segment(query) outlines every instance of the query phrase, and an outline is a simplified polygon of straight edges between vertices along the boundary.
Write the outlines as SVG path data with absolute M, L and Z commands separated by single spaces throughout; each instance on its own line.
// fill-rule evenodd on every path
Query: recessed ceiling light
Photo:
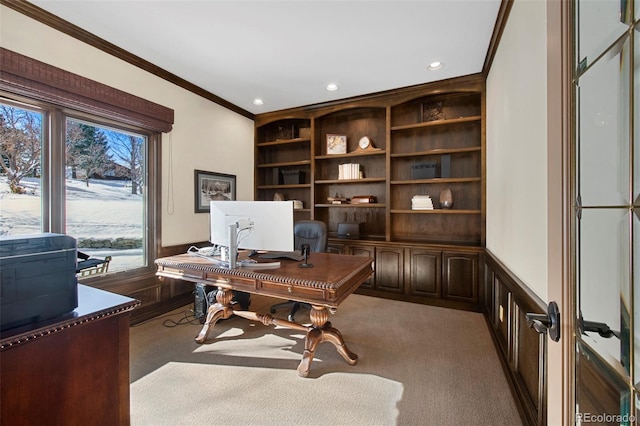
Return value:
M 429 64 L 428 69 L 432 71 L 437 70 L 441 68 L 443 64 L 441 62 L 435 61 L 437 62 L 431 62 L 433 63 Z
M 338 90 L 338 88 L 337 84 L 333 83 L 331 83 L 327 85 L 326 88 L 327 91 L 334 91 Z
M 263 103 L 264 103 L 262 99 L 256 98 L 255 100 L 254 98 L 253 104 L 256 105 L 263 105 Z

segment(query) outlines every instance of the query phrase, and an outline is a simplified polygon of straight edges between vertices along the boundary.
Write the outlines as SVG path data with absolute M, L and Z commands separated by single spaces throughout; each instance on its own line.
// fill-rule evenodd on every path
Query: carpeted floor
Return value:
M 264 325 L 236 317 L 218 323 L 205 344 L 199 345 L 193 341 L 202 326 L 196 321 L 172 327 L 190 313 L 191 306 L 131 328 L 131 425 L 382 425 L 517 425 L 522 424 L 482 314 L 388 300 L 352 294 L 329 319 L 342 333 L 349 349 L 360 357 L 356 366 L 349 366 L 330 343 L 319 344 L 308 378 L 299 378 L 296 373 L 303 349 L 304 337 L 301 332 Z M 269 306 L 279 300 L 253 295 L 251 309 L 261 313 L 269 313 Z M 305 309 L 296 317 L 299 321 L 309 317 Z

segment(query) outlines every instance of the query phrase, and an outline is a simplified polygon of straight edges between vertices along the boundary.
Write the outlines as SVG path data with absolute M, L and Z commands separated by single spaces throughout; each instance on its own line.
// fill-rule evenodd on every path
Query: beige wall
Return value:
M 254 182 L 253 121 L 161 79 L 153 75 L 5 7 L 0 5 L 0 46 L 141 97 L 173 109 L 175 113 L 175 124 L 171 133 L 162 135 L 162 245 L 166 246 L 208 240 L 208 214 L 194 214 L 194 169 L 233 174 L 237 176 L 237 199 L 242 200 L 252 200 Z
M 487 80 L 487 209 L 486 246 L 495 255 L 532 290 L 546 302 L 547 296 L 547 130 L 546 63 L 547 47 L 545 1 L 516 0 L 513 5 Z

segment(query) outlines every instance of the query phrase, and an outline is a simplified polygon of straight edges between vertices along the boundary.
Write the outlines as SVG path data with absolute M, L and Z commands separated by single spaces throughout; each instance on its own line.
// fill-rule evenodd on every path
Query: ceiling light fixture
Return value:
M 263 105 L 263 103 L 264 103 L 262 99 L 256 98 L 255 100 L 254 98 L 253 104 L 256 105 Z
M 333 83 L 331 83 L 327 85 L 326 88 L 327 91 L 334 91 L 338 90 L 338 88 L 337 84 Z
M 428 68 L 430 71 L 434 71 L 439 69 L 441 68 L 443 64 L 441 62 L 437 61 L 435 62 L 431 62 L 433 63 L 429 64 Z

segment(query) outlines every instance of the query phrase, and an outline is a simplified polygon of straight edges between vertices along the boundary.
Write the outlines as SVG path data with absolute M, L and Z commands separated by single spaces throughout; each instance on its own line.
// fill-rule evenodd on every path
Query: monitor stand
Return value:
M 229 225 L 229 242 L 228 253 L 229 261 L 228 259 L 229 269 L 237 269 L 237 255 L 238 251 L 237 242 L 237 235 L 238 223 L 233 224 Z

